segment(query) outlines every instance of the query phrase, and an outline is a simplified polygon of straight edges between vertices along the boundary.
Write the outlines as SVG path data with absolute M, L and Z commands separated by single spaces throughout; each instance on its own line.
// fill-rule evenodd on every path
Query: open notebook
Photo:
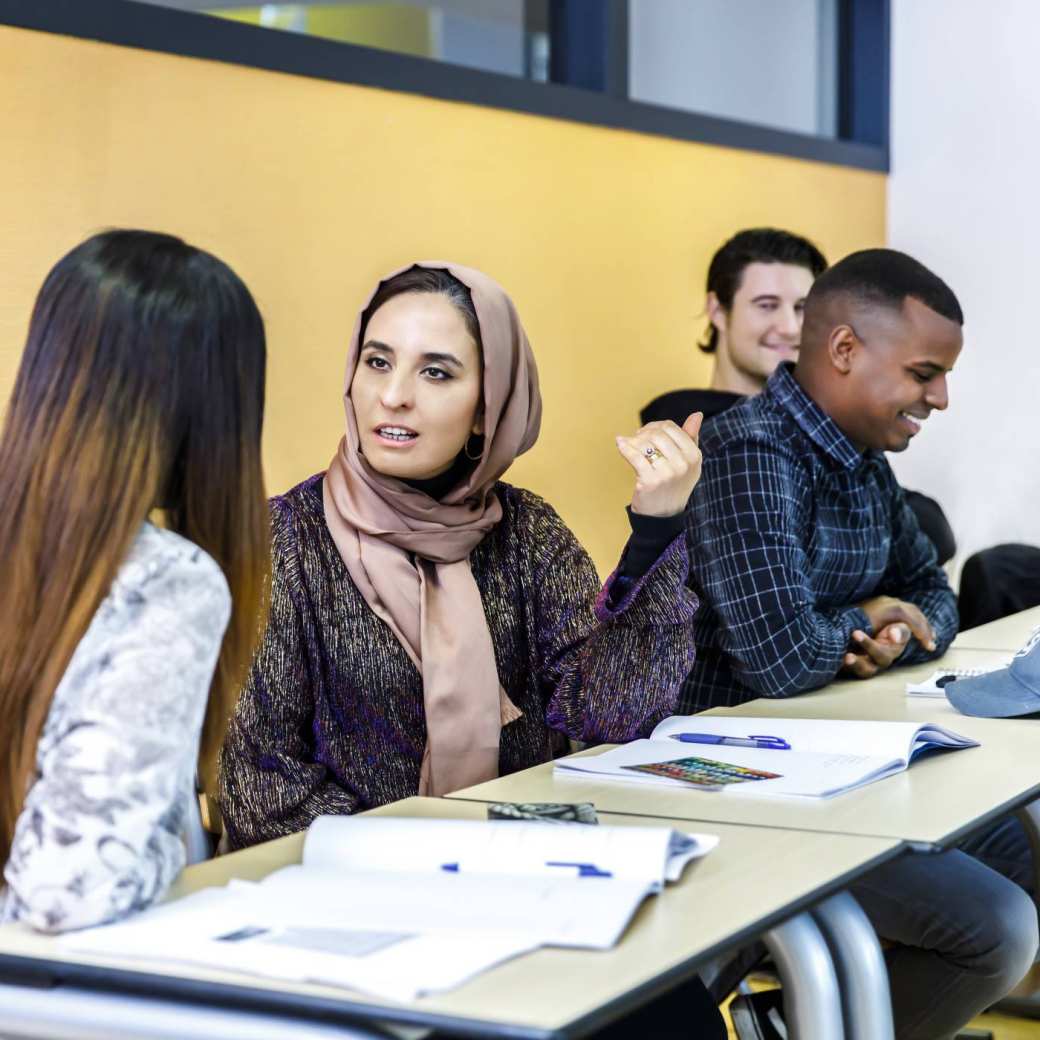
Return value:
M 937 725 L 894 722 L 698 716 L 670 717 L 657 726 L 649 739 L 638 740 L 599 755 L 563 758 L 554 762 L 554 774 L 587 778 L 589 774 L 636 783 L 654 783 L 720 792 L 732 796 L 768 796 L 783 795 L 829 797 L 878 780 L 905 769 L 915 757 L 929 750 L 975 747 L 978 743 Z M 704 742 L 681 743 L 673 737 L 681 733 L 783 744 L 790 748 L 743 747 Z
M 340 985 L 399 1000 L 450 988 L 495 964 L 542 945 L 607 949 L 616 943 L 642 900 L 679 876 L 690 861 L 710 851 L 719 839 L 710 835 L 686 834 L 660 827 L 620 827 L 489 821 L 327 816 L 319 818 L 309 828 L 301 864 L 282 868 L 258 883 L 234 881 L 149 910 L 125 922 L 69 934 L 61 940 L 67 949 L 94 954 L 190 962 L 277 978 Z

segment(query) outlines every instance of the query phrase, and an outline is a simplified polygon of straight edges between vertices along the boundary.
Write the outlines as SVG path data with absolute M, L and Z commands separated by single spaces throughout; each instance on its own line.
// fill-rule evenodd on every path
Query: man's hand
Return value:
M 844 659 L 842 673 L 858 678 L 869 678 L 890 667 L 905 650 L 913 635 L 928 651 L 936 648 L 933 629 L 925 616 L 915 605 L 890 597 L 875 597 L 858 605 L 867 615 L 875 634 L 873 638 L 861 629 L 852 632 L 852 644 Z
M 861 630 L 857 630 L 852 633 L 852 650 L 845 655 L 844 660 L 843 673 L 857 678 L 869 678 L 890 667 L 898 658 L 904 650 L 909 641 L 910 631 L 904 624 L 893 624 L 886 627 L 873 639 Z
M 934 630 L 921 610 L 914 604 L 891 597 L 880 596 L 866 600 L 858 605 L 867 615 L 876 640 L 889 625 L 902 624 L 909 628 L 909 633 L 904 640 L 904 644 L 909 641 L 909 636 L 913 634 L 928 652 L 936 649 Z

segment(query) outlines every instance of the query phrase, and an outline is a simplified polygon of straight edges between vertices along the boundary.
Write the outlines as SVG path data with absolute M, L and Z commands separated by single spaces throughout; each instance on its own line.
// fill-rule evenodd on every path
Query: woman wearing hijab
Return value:
M 617 445 L 637 474 L 629 515 L 634 529 L 619 567 L 601 591 L 592 561 L 550 506 L 535 495 L 498 479 L 537 439 L 541 410 L 535 362 L 512 301 L 490 277 L 454 264 L 431 261 L 397 272 L 380 284 L 359 316 L 348 354 L 345 387 L 346 433 L 328 469 L 272 501 L 273 579 L 270 622 L 224 746 L 220 794 L 228 840 L 236 848 L 301 830 L 322 813 L 351 813 L 416 794 L 440 795 L 548 760 L 572 738 L 585 741 L 626 741 L 643 734 L 671 711 L 693 660 L 691 625 L 698 601 L 685 585 L 688 567 L 682 513 L 700 473 L 699 416 L 691 416 L 682 429 L 672 422 L 653 423 Z M 722 1018 L 699 980 L 606 1029 L 600 1040 L 645 1032 L 658 1037 L 725 1037 Z
M 379 285 L 359 317 L 348 354 L 345 389 L 346 433 L 328 469 L 272 501 L 273 577 L 270 621 L 224 746 L 220 792 L 227 837 L 236 848 L 305 829 L 318 814 L 354 812 L 417 794 L 440 795 L 548 760 L 572 738 L 585 741 L 626 741 L 643 734 L 673 710 L 680 684 L 693 663 L 691 624 L 698 601 L 685 585 L 688 567 L 682 513 L 700 472 L 699 414 L 685 423 L 655 422 L 617 444 L 637 475 L 629 514 L 634 528 L 620 565 L 601 591 L 592 561 L 551 507 L 537 496 L 498 479 L 537 439 L 541 409 L 534 359 L 512 301 L 490 277 L 454 264 L 431 261 L 397 272 Z M 606 1040 L 645 1033 L 661 1039 L 726 1037 L 722 1016 L 697 978 L 597 1035 Z
M 497 479 L 537 439 L 541 407 L 534 359 L 511 299 L 488 276 L 458 265 L 431 261 L 398 272 L 381 283 L 359 316 L 346 363 L 346 433 L 328 469 L 273 501 L 273 585 L 269 625 L 224 746 L 220 794 L 228 840 L 235 849 L 301 830 L 321 813 L 348 814 L 417 794 L 440 795 L 548 760 L 572 739 L 593 742 L 632 740 L 670 713 L 693 656 L 691 624 L 698 600 L 686 587 L 687 559 L 681 514 L 701 470 L 695 438 L 701 418 L 651 424 L 617 445 L 637 475 L 630 513 L 634 530 L 619 568 L 601 591 L 592 562 L 552 508 L 537 496 Z

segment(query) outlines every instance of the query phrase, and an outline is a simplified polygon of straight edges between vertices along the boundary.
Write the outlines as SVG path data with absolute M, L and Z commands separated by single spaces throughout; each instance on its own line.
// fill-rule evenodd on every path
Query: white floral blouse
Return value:
M 145 523 L 74 654 L 56 691 L 36 752 L 36 774 L 19 818 L 0 894 L 0 921 L 21 920 L 42 931 L 57 932 L 103 923 L 146 907 L 161 897 L 185 863 L 184 826 L 191 803 L 201 727 L 211 680 L 231 607 L 227 583 L 219 566 L 203 550 L 176 534 Z

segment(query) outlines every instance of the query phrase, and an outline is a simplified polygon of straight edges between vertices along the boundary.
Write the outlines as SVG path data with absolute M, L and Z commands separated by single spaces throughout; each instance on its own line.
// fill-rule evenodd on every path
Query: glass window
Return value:
M 146 3 L 190 12 L 204 19 L 227 19 L 272 30 L 264 54 L 282 53 L 273 43 L 276 34 L 299 33 L 497 74 L 567 86 L 569 91 L 500 89 L 489 79 L 418 65 L 407 74 L 411 90 L 425 78 L 433 95 L 657 133 L 879 169 L 888 168 L 888 0 L 317 0 L 258 4 L 253 0 L 142 0 Z M 310 48 L 286 47 L 284 52 L 308 74 Z M 400 61 L 385 61 L 386 86 L 393 90 L 403 71 Z M 351 82 L 352 62 L 346 60 L 321 74 Z M 364 81 L 379 80 L 382 61 L 364 62 Z M 642 105 L 616 104 L 629 99 L 669 111 L 648 112 Z M 578 91 L 603 93 L 610 101 L 594 101 Z M 716 117 L 722 124 L 688 115 Z
M 543 5 L 529 5 L 523 0 L 413 0 L 409 2 L 370 0 L 363 2 L 249 3 L 232 0 L 149 0 L 164 6 L 204 13 L 264 27 L 307 34 L 496 72 L 545 81 L 548 73 L 548 28 L 535 17 Z
M 629 78 L 631 99 L 806 134 L 833 137 L 837 135 L 838 0 L 629 0 Z

